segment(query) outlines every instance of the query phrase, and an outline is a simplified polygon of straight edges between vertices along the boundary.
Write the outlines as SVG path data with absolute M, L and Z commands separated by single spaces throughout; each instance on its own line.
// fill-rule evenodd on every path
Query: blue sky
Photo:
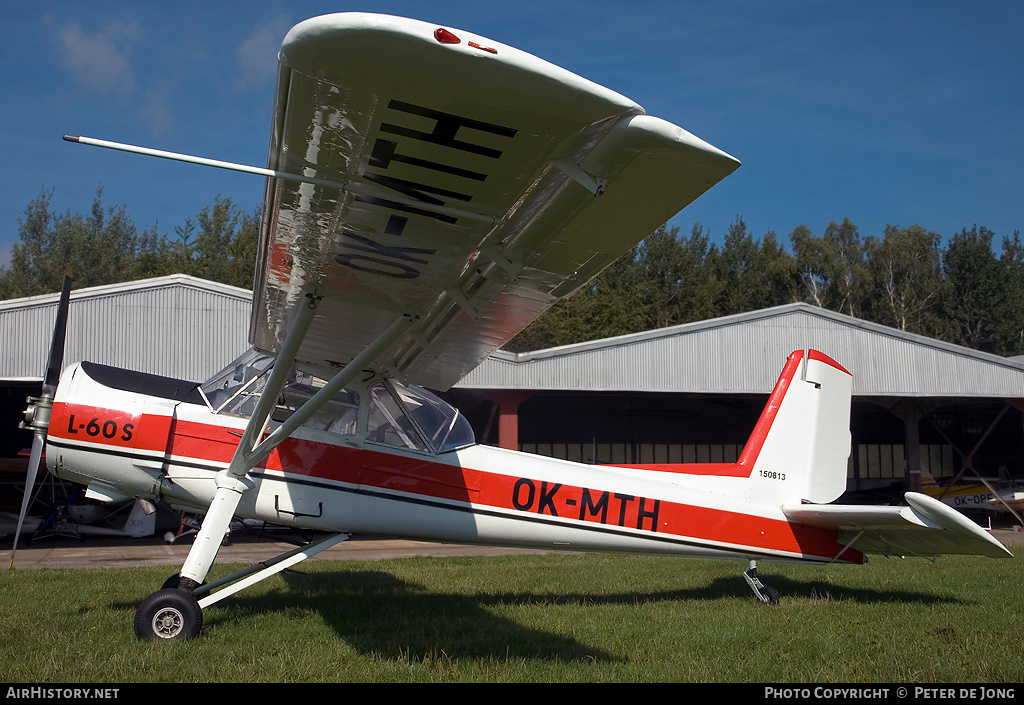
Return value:
M 307 17 L 337 11 L 369 11 L 406 16 L 471 31 L 530 52 L 634 99 L 650 114 L 672 121 L 740 159 L 744 166 L 673 220 L 687 232 L 695 221 L 703 222 L 717 242 L 738 215 L 757 238 L 772 229 L 783 241 L 801 223 L 820 234 L 829 222 L 850 218 L 864 236 L 881 235 L 887 224 L 919 224 L 946 237 L 977 224 L 994 230 L 998 238 L 1024 228 L 1024 88 L 1024 5 L 1018 2 L 862 1 L 703 1 L 519 0 L 515 2 L 206 2 L 144 3 L 94 0 L 88 3 L 4 0 L 5 43 L 0 47 L 0 261 L 5 261 L 27 203 L 50 188 L 54 209 L 87 212 L 100 185 L 105 205 L 125 205 L 140 229 L 153 226 L 168 234 L 220 194 L 253 211 L 262 197 L 262 178 L 64 143 L 61 134 L 71 133 L 260 166 L 266 161 L 277 47 L 289 27 Z

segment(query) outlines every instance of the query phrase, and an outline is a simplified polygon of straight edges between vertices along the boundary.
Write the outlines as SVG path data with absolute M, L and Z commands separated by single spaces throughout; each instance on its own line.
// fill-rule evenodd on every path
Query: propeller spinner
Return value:
M 11 553 L 10 568 L 13 568 L 15 554 L 35 482 L 42 453 L 46 438 L 52 406 L 63 363 L 69 305 L 70 291 L 73 279 L 72 268 L 68 265 L 64 278 L 53 335 L 44 376 L 41 397 L 28 397 L 29 405 L 26 410 L 24 420 L 19 427 L 32 430 L 34 434 L 29 461 L 23 498 Z

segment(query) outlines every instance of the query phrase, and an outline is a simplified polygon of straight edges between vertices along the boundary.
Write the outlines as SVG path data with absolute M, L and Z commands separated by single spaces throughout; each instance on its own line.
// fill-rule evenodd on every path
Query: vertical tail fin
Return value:
M 834 360 L 815 350 L 797 350 L 790 355 L 763 411 L 736 463 L 696 463 L 616 465 L 620 467 L 676 473 L 686 481 L 675 480 L 696 488 L 727 495 L 733 499 L 771 505 L 810 503 L 825 504 L 837 499 L 846 489 L 848 460 L 851 446 L 850 411 L 852 375 Z
M 759 501 L 828 503 L 840 496 L 846 489 L 848 459 L 850 451 L 850 409 L 852 375 L 834 360 L 816 350 L 799 351 L 790 355 L 770 397 L 736 465 L 748 469 Z

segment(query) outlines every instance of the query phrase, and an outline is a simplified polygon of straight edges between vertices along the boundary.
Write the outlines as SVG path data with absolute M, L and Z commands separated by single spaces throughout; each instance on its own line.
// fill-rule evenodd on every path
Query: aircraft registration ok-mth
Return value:
M 249 351 L 202 385 L 83 362 L 61 370 L 70 281 L 66 280 L 43 391 L 26 416 L 34 435 L 30 485 L 45 442 L 47 469 L 103 500 L 158 500 L 206 516 L 179 574 L 140 603 L 134 625 L 140 639 L 181 639 L 199 635 L 203 609 L 356 533 L 507 545 L 738 559 L 745 564 L 744 576 L 759 599 L 775 603 L 779 594 L 757 578 L 757 560 L 863 563 L 865 553 L 1010 555 L 1004 547 L 954 510 L 927 496 L 909 493 L 902 508 L 830 505 L 845 490 L 852 377 L 837 361 L 813 349 L 791 354 L 746 446 L 736 463 L 592 466 L 478 445 L 466 418 L 426 388 L 446 390 L 560 299 L 576 290 L 740 165 L 734 158 L 618 94 L 530 55 L 471 33 L 395 17 L 350 13 L 313 18 L 291 29 L 281 47 L 268 168 L 259 169 L 133 148 L 141 152 L 266 175 Z M 328 532 L 327 538 L 210 584 L 204 582 L 234 516 Z M 126 148 L 86 138 L 70 140 Z

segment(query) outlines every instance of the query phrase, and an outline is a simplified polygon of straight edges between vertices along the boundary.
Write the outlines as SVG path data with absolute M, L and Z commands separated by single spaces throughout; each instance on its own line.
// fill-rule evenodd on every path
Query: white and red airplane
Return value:
M 743 561 L 745 577 L 760 600 L 776 602 L 779 594 L 756 578 L 757 560 L 862 563 L 866 553 L 1010 555 L 1002 545 L 955 511 L 924 495 L 909 493 L 904 507 L 831 506 L 846 487 L 851 376 L 839 363 L 814 350 L 792 353 L 739 460 L 730 464 L 597 467 L 478 445 L 465 418 L 424 387 L 446 390 L 560 298 L 573 292 L 739 165 L 734 158 L 611 91 L 524 53 L 470 33 L 394 17 L 352 13 L 313 18 L 294 27 L 282 45 L 269 157 L 267 176 L 254 294 L 250 351 L 203 385 L 82 362 L 55 376 L 62 358 L 51 356 L 44 393 L 27 414 L 52 474 L 87 486 L 91 498 L 160 500 L 206 515 L 180 573 L 141 603 L 134 622 L 139 638 L 189 638 L 201 632 L 204 607 L 358 533 L 569 550 L 717 557 Z M 329 532 L 329 537 L 213 583 L 204 583 L 233 516 Z

